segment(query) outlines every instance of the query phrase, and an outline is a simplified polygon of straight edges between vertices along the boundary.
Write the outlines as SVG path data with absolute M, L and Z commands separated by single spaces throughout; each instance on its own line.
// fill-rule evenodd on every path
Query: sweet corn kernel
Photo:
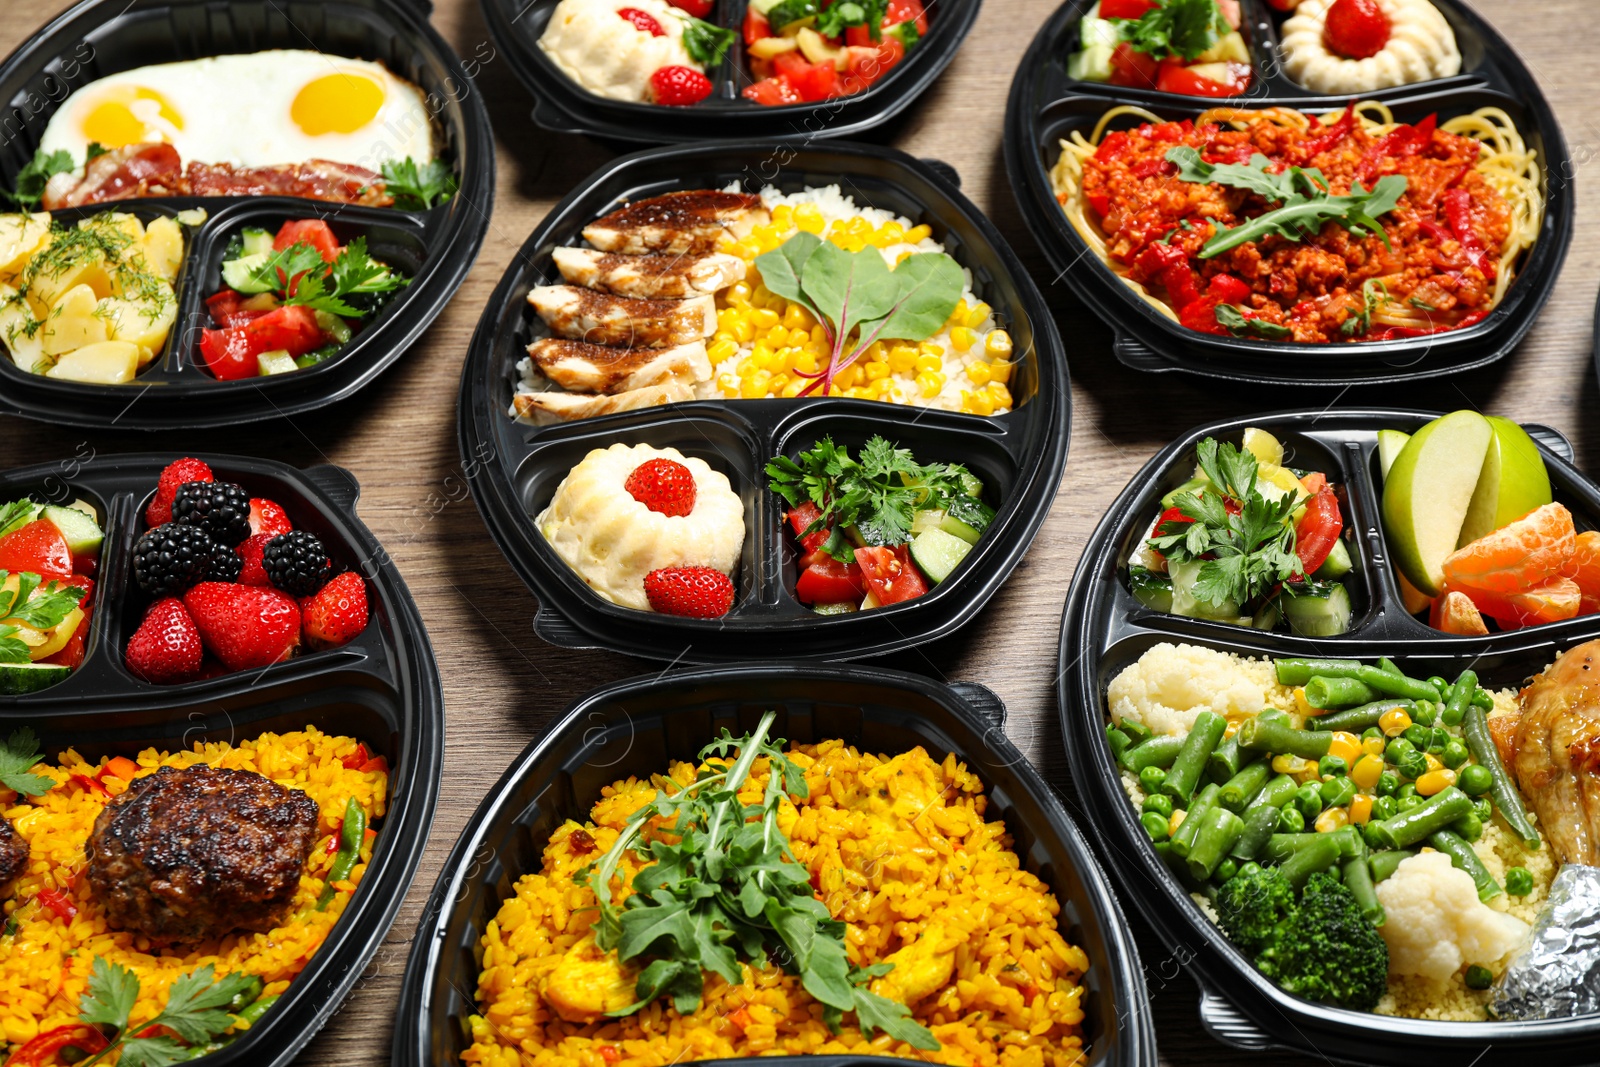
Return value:
M 795 380 L 788 383 L 782 391 L 782 395 L 786 398 L 796 398 L 807 383 L 800 380 Z
M 737 344 L 729 338 L 723 337 L 717 337 L 707 347 L 708 358 L 713 365 L 717 365 L 737 353 L 738 349 Z
M 1314 825 L 1316 832 L 1321 833 L 1329 833 L 1339 829 L 1348 824 L 1350 816 L 1344 807 L 1332 807 L 1324 810 L 1316 819 Z
M 888 358 L 888 348 L 880 342 L 873 342 L 865 351 L 864 356 L 868 361 L 887 364 Z
M 752 314 L 753 324 L 760 329 L 769 330 L 779 324 L 780 318 L 779 314 L 770 307 L 764 306 L 755 310 Z
M 955 326 L 950 331 L 950 339 L 953 346 L 958 352 L 965 352 L 971 349 L 977 339 L 976 334 L 970 329 L 964 326 Z
M 889 220 L 878 228 L 875 243 L 880 247 L 885 247 L 902 241 L 905 237 L 906 232 L 903 226 L 896 220 Z
M 773 374 L 768 384 L 769 393 L 779 393 L 795 380 L 789 374 L 780 372 Z
M 1429 771 L 1442 769 L 1444 765 L 1441 761 L 1435 754 L 1431 753 L 1424 753 L 1427 767 Z
M 893 371 L 898 374 L 910 373 L 915 369 L 917 357 L 915 349 L 905 345 L 893 345 L 889 351 L 889 363 Z
M 1395 708 L 1385 712 L 1380 716 L 1379 726 L 1384 735 L 1391 738 L 1398 736 L 1412 725 L 1412 719 L 1404 709 Z
M 997 329 L 989 332 L 985 338 L 984 345 L 986 353 L 995 358 L 1009 358 L 1013 350 L 1012 340 L 1008 332 L 1003 329 Z
M 1283 753 L 1274 756 L 1271 762 L 1272 769 L 1277 773 L 1284 774 L 1295 774 L 1305 769 L 1308 765 L 1306 760 L 1288 753 Z
M 1306 699 L 1303 687 L 1295 687 L 1292 691 L 1297 713 L 1303 716 L 1312 717 L 1324 714 L 1323 710 L 1312 707 Z
M 991 379 L 1003 383 L 1008 383 L 1014 364 L 1003 360 L 997 360 L 991 364 Z
M 1177 831 L 1181 825 L 1187 813 L 1185 809 L 1175 809 L 1169 819 L 1169 836 Z
M 937 371 L 942 369 L 943 361 L 938 356 L 929 354 L 921 354 L 915 360 L 915 369 L 919 372 Z
M 752 260 L 764 252 L 761 242 L 752 235 L 736 242 L 730 248 L 731 253 L 745 260 Z
M 826 328 L 822 324 L 817 324 L 811 328 L 810 335 L 811 342 L 821 345 L 827 345 L 829 339 Z
M 764 332 L 763 339 L 767 345 L 775 350 L 783 347 L 790 342 L 790 335 L 788 330 L 779 323 Z
M 748 399 L 760 398 L 766 396 L 771 377 L 769 372 L 762 370 L 744 380 L 741 389 L 741 397 Z
M 963 392 L 963 410 L 973 414 L 988 416 L 993 413 L 993 404 L 986 392 L 980 391 L 978 392 Z
M 1373 802 L 1373 796 L 1359 792 L 1352 799 L 1349 805 L 1349 822 L 1359 825 L 1363 825 L 1370 821 Z
M 858 386 L 853 386 L 847 390 L 847 395 L 852 398 L 859 399 L 871 399 L 871 395 L 866 388 Z
M 786 203 L 777 205 L 772 211 L 771 215 L 774 225 L 785 230 L 794 224 L 794 210 L 792 206 Z
M 804 308 L 798 304 L 790 302 L 784 310 L 782 319 L 783 325 L 790 329 L 808 332 L 812 324 L 811 318 Z
M 1330 744 L 1329 754 L 1337 756 L 1345 760 L 1346 766 L 1352 766 L 1361 754 L 1359 736 L 1345 731 L 1335 731 Z
M 736 369 L 737 375 L 741 378 L 747 378 L 751 377 L 760 370 L 760 369 L 752 359 L 748 357 L 739 362 Z
M 794 357 L 791 369 L 806 374 L 813 374 L 817 372 L 819 364 L 816 355 L 809 350 L 801 349 Z
M 929 356 L 942 357 L 944 353 L 944 347 L 934 342 L 925 341 L 918 344 L 918 349 L 921 354 L 925 356 Z
M 1380 737 L 1374 737 L 1372 738 L 1363 738 L 1361 746 L 1364 753 L 1381 757 L 1383 755 L 1386 746 L 1384 740 Z
M 1455 785 L 1457 780 L 1457 775 L 1455 771 L 1448 768 L 1440 767 L 1429 771 L 1417 779 L 1415 785 L 1418 794 L 1422 796 L 1433 796 L 1447 787 Z
M 930 399 L 939 395 L 944 385 L 944 375 L 934 371 L 927 371 L 917 375 L 916 380 L 923 398 Z
M 743 344 L 750 343 L 754 338 L 754 329 L 748 317 L 742 317 L 734 325 L 733 332 L 738 343 Z
M 795 208 L 793 214 L 793 223 L 799 230 L 818 235 L 822 233 L 824 226 L 824 221 L 821 211 L 815 204 L 805 203 Z
M 965 325 L 970 309 L 964 297 L 958 301 L 947 322 L 950 326 Z
M 887 363 L 879 362 L 870 362 L 866 364 L 865 371 L 866 376 L 869 381 L 878 381 L 887 378 L 891 372 Z
M 725 295 L 728 303 L 735 306 L 748 304 L 752 293 L 752 286 L 743 280 L 735 283 L 728 289 Z
M 991 381 L 986 390 L 991 399 L 991 403 L 996 407 L 1003 407 L 1008 408 L 1012 406 L 1013 400 L 1008 388 L 1002 383 L 995 381 Z
M 986 385 L 990 379 L 990 365 L 982 361 L 976 361 L 966 366 L 966 374 L 970 381 L 979 386 Z
M 882 398 L 883 400 L 898 404 L 902 404 L 906 402 L 906 398 L 905 394 L 898 384 L 892 379 L 888 379 L 885 383 L 887 387 Z
M 863 371 L 859 365 L 853 364 L 841 371 L 835 376 L 835 382 L 844 388 L 852 388 L 860 385 L 863 380 Z
M 731 397 L 737 395 L 740 385 L 740 379 L 734 374 L 725 372 L 717 377 L 717 388 L 726 396 Z
M 1384 769 L 1384 761 L 1381 755 L 1376 755 L 1369 753 L 1363 755 L 1355 762 L 1350 771 L 1350 776 L 1358 788 L 1365 790 L 1374 789 Z
M 974 330 L 981 326 L 991 315 L 993 309 L 987 304 L 981 301 L 967 310 L 963 320 L 966 326 Z
M 925 224 L 920 224 L 905 232 L 905 243 L 916 244 L 931 237 L 931 228 Z

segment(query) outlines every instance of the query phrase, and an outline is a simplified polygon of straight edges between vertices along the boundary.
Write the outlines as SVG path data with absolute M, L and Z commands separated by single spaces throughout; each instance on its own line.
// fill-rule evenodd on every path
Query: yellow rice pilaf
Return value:
M 384 814 L 389 775 L 382 769 L 347 769 L 340 761 L 358 752 L 356 739 L 327 735 L 309 726 L 305 731 L 260 736 L 234 745 L 218 742 L 196 744 L 193 750 L 168 753 L 148 748 L 136 756 L 139 778 L 161 766 L 186 767 L 199 763 L 258 772 L 281 785 L 303 791 L 320 806 L 318 836 L 285 924 L 267 933 L 236 932 L 223 938 L 166 948 L 141 935 L 109 929 L 86 879 L 84 844 L 108 797 L 87 785 L 109 761 L 87 762 L 76 751 L 66 750 L 57 764 L 42 763 L 33 770 L 57 783 L 43 795 L 5 800 L 13 794 L 0 788 L 0 810 L 31 848 L 27 868 L 8 890 L 0 886 L 0 910 L 13 932 L 0 936 L 0 1045 L 27 1042 L 41 1032 L 78 1023 L 79 1005 L 96 956 L 131 968 L 140 979 L 140 995 L 131 1017 L 134 1024 L 154 1017 L 165 1003 L 173 980 L 210 962 L 218 975 L 240 971 L 261 976 L 265 984 L 263 996 L 282 994 L 325 939 L 364 874 L 375 834 L 369 831 L 358 863 L 325 912 L 315 908 L 334 855 L 327 847 L 331 834 L 336 841 L 349 797 L 355 797 L 374 822 Z M 77 910 L 69 923 L 34 898 L 43 890 L 65 892 Z M 128 782 L 108 773 L 100 779 L 107 795 L 121 795 Z
M 841 1034 L 832 1035 L 799 980 L 774 966 L 743 966 L 745 981 L 734 987 L 707 973 L 703 1003 L 687 1018 L 660 999 L 630 1017 L 583 1024 L 565 1022 L 544 1002 L 543 989 L 564 954 L 587 936 L 596 917 L 593 892 L 572 878 L 612 844 L 631 813 L 652 799 L 659 785 L 694 781 L 694 767 L 681 761 L 650 782 L 630 778 L 607 787 L 583 827 L 571 820 L 556 829 L 543 855 L 543 870 L 523 876 L 482 937 L 483 964 L 466 1063 L 497 1067 L 654 1067 L 676 1062 L 753 1055 L 848 1053 L 894 1055 L 948 1064 L 1066 1067 L 1082 1061 L 1082 975 L 1089 961 L 1057 928 L 1059 905 L 1045 883 L 1021 867 L 1003 823 L 986 821 L 983 783 L 952 755 L 938 763 L 919 747 L 891 759 L 830 741 L 792 749 L 791 758 L 805 769 L 810 797 L 797 807 L 783 800 L 779 823 L 832 915 L 848 924 L 846 943 L 852 964 L 863 967 L 920 944 L 949 967 L 912 1006 L 914 1018 L 931 1030 L 943 1048 L 925 1053 L 878 1033 L 868 1042 L 847 1015 Z M 769 771 L 761 759 L 740 791 L 745 804 L 759 804 Z M 641 866 L 631 852 L 624 856 L 612 893 L 616 901 Z M 903 956 L 905 982 L 919 971 Z

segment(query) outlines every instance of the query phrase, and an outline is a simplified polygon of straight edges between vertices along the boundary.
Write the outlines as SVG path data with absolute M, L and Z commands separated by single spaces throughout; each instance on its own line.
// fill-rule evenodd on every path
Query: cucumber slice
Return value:
M 42 517 L 52 523 L 58 529 L 72 554 L 76 556 L 97 551 L 103 542 L 103 532 L 93 517 L 76 508 L 51 505 L 42 509 Z
M 977 500 L 981 500 L 984 484 L 978 477 L 964 470 L 959 473 L 958 479 L 964 494 Z
M 274 236 L 269 230 L 249 227 L 245 227 L 241 234 L 244 253 L 248 256 L 261 255 L 268 255 L 272 253 L 275 240 Z
M 821 604 L 811 607 L 814 613 L 823 616 L 841 615 L 858 612 L 858 606 L 852 602 L 844 602 L 842 603 Z
M 972 549 L 972 544 L 942 529 L 931 529 L 920 534 L 911 542 L 910 549 L 911 558 L 930 580 L 937 585 L 944 582 Z
M 913 517 L 912 530 L 913 536 L 929 529 L 939 528 L 947 516 L 947 512 L 942 509 L 923 509 L 915 512 Z
M 946 515 L 939 528 L 944 532 L 952 535 L 971 545 L 975 545 L 981 539 L 981 532 L 971 525 L 952 515 Z
M 1314 573 L 1313 577 L 1320 579 L 1337 579 L 1341 578 L 1352 570 L 1353 564 L 1350 554 L 1342 539 L 1337 539 L 1324 563 Z
M 1164 495 L 1161 499 L 1162 510 L 1166 510 L 1174 506 L 1177 497 L 1182 494 L 1194 492 L 1209 484 L 1208 480 L 1203 478 L 1192 478 Z
M 240 293 L 259 293 L 275 291 L 274 285 L 252 279 L 251 273 L 267 262 L 270 253 L 248 254 L 238 259 L 224 261 L 222 265 L 222 275 L 224 284 Z
M 1265 631 L 1273 631 L 1282 619 L 1282 612 L 1276 600 L 1274 600 L 1260 609 L 1250 621 L 1250 625 L 1255 629 Z
M 1135 598 L 1148 609 L 1165 613 L 1171 613 L 1173 609 L 1173 584 L 1170 578 L 1153 572 L 1143 567 L 1130 566 L 1129 571 L 1130 590 Z
M 300 369 L 294 357 L 286 350 L 274 350 L 258 354 L 259 376 L 271 376 L 295 371 Z
M 1293 632 L 1302 636 L 1323 637 L 1337 636 L 1349 631 L 1352 615 L 1352 606 L 1348 592 L 1342 584 L 1335 582 L 1309 583 L 1301 592 L 1294 592 L 1286 587 L 1281 598 L 1285 615 Z
M 1202 561 L 1192 560 L 1181 563 L 1169 561 L 1169 573 L 1172 580 L 1173 594 L 1172 613 L 1187 617 L 1231 621 L 1237 620 L 1241 613 L 1240 606 L 1232 601 L 1215 604 L 1195 596 L 1194 588 L 1198 581 Z
M 1120 35 L 1116 24 L 1108 20 L 1086 15 L 1080 21 L 1078 49 L 1068 58 L 1068 76 L 1078 80 L 1098 82 L 1108 82 L 1111 77 L 1111 58 L 1120 39 Z
M 71 668 L 62 665 L 35 663 L 0 663 L 0 694 L 14 696 L 37 692 L 55 685 L 71 674 Z
M 995 510 L 976 497 L 964 496 L 949 500 L 947 507 L 948 515 L 970 527 L 981 534 L 987 530 L 996 515 Z

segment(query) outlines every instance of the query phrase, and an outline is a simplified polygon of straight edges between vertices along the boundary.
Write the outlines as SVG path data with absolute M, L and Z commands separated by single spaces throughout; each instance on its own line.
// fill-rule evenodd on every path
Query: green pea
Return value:
M 1432 726 L 1436 721 L 1438 714 L 1437 706 L 1429 701 L 1417 701 L 1410 713 L 1414 723 L 1419 723 L 1425 726 Z
M 1446 767 L 1453 769 L 1458 768 L 1468 760 L 1470 755 L 1465 745 L 1459 740 L 1452 738 L 1442 749 L 1438 757 Z
M 1428 748 L 1433 735 L 1433 727 L 1414 723 L 1402 733 L 1402 737 L 1416 747 L 1424 750 Z
M 1494 812 L 1493 802 L 1487 797 L 1482 797 L 1474 801 L 1474 812 L 1483 821 L 1487 823 L 1492 819 Z
M 1414 793 L 1398 800 L 1399 810 L 1402 812 L 1416 808 L 1426 803 L 1426 798 Z
M 1393 797 L 1401 787 L 1400 778 L 1393 772 L 1386 770 L 1380 774 L 1376 787 L 1377 792 L 1380 797 Z
M 1317 783 L 1306 783 L 1294 795 L 1292 802 L 1304 819 L 1308 822 L 1316 818 L 1321 812 L 1323 808 L 1320 787 Z
M 1278 831 L 1284 833 L 1300 833 L 1306 830 L 1306 819 L 1295 806 L 1295 800 L 1292 798 L 1281 810 L 1278 823 Z
M 1140 815 L 1140 820 L 1150 839 L 1155 842 L 1165 841 L 1169 834 L 1169 820 L 1154 812 L 1145 812 Z
M 1416 788 L 1414 782 L 1403 782 L 1396 790 L 1394 794 L 1398 800 L 1406 797 L 1416 795 Z
M 1381 729 L 1376 726 L 1372 726 L 1363 731 L 1360 736 L 1363 741 L 1374 739 L 1383 739 L 1384 736 Z
M 1157 793 L 1166 779 L 1167 773 L 1165 769 L 1157 766 L 1146 766 L 1139 773 L 1139 779 L 1140 785 L 1147 795 Z
M 1476 990 L 1487 990 L 1493 982 L 1493 974 L 1486 968 L 1479 965 L 1472 965 L 1467 968 L 1465 975 L 1465 983 L 1468 988 Z
M 1533 877 L 1525 867 L 1512 867 L 1507 870 L 1504 881 L 1506 891 L 1513 896 L 1526 896 L 1532 892 L 1534 887 Z
M 1237 861 L 1231 858 L 1225 858 L 1218 866 L 1214 874 L 1214 881 L 1218 884 L 1224 883 L 1234 877 L 1238 870 Z
M 1413 751 L 1405 755 L 1398 765 L 1398 769 L 1402 775 L 1413 780 L 1420 777 L 1428 771 L 1428 765 L 1426 755 L 1418 751 Z
M 1141 806 L 1141 811 L 1147 813 L 1154 813 L 1165 819 L 1170 819 L 1174 809 L 1174 804 L 1172 798 L 1161 794 L 1151 794 L 1146 797 Z
M 1432 736 L 1427 751 L 1437 754 L 1442 753 L 1455 738 L 1448 730 L 1442 727 L 1435 727 L 1432 732 Z
M 1319 776 L 1325 778 L 1342 776 L 1348 773 L 1348 763 L 1343 757 L 1335 755 L 1325 755 L 1318 760 L 1318 770 Z
M 1378 828 L 1378 819 L 1374 818 L 1361 826 L 1361 834 L 1369 848 L 1378 849 L 1385 847 L 1385 841 L 1381 836 L 1381 832 Z
M 1399 736 L 1390 740 L 1385 749 L 1384 757 L 1387 762 L 1393 764 L 1398 764 L 1405 755 L 1416 751 L 1415 745 L 1403 736 Z
M 1389 818 L 1398 813 L 1399 808 L 1397 799 L 1393 795 L 1377 796 L 1372 803 L 1371 819 L 1375 821 L 1381 821 Z
M 1475 813 L 1469 813 L 1456 820 L 1451 827 L 1454 832 L 1468 842 L 1475 842 L 1482 837 L 1484 830 L 1484 824 Z
M 1459 788 L 1470 796 L 1479 797 L 1489 792 L 1494 786 L 1494 776 L 1489 769 L 1481 765 L 1474 763 L 1460 769 L 1457 782 Z
M 1435 689 L 1439 694 L 1439 703 L 1447 701 L 1450 689 L 1450 683 L 1440 676 L 1434 676 L 1427 679 L 1427 683 Z

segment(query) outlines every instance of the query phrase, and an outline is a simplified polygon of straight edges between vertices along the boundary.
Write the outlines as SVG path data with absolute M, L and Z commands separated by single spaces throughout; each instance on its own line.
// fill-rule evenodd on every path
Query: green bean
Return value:
M 1230 855 L 1242 862 L 1254 860 L 1271 836 L 1278 823 L 1279 813 L 1277 809 L 1269 805 L 1253 806 L 1244 813 L 1244 830 L 1230 851 Z
M 1154 812 L 1143 812 L 1140 816 L 1140 821 L 1145 831 L 1152 842 L 1158 842 L 1166 840 L 1169 835 L 1169 820 Z
M 1207 880 L 1245 830 L 1243 820 L 1235 813 L 1218 805 L 1205 813 L 1205 820 L 1187 856 L 1187 863 L 1191 876 L 1202 881 Z
M 1315 659 L 1280 659 L 1274 664 L 1279 683 L 1286 685 L 1305 685 L 1315 676 L 1327 678 L 1348 678 L 1360 681 L 1379 694 L 1416 700 L 1439 699 L 1437 691 L 1425 681 L 1391 673 L 1371 664 L 1363 664 L 1353 660 Z
M 1326 870 L 1339 860 L 1340 854 L 1339 844 L 1331 834 L 1318 834 L 1313 841 L 1297 851 L 1279 867 L 1280 872 L 1297 890 L 1301 889 L 1312 874 Z
M 1120 761 L 1125 768 L 1136 774 L 1147 766 L 1170 767 L 1184 744 L 1185 737 L 1173 735 L 1158 735 L 1126 750 L 1122 755 Z
M 1539 848 L 1539 835 L 1529 820 L 1518 790 L 1501 762 L 1498 750 L 1489 733 L 1487 716 L 1481 708 L 1474 707 L 1467 710 L 1462 723 L 1464 736 L 1469 749 L 1478 765 L 1486 769 L 1492 777 L 1491 793 L 1494 805 L 1511 830 L 1520 839 L 1525 849 L 1533 850 Z
M 1384 910 L 1376 895 L 1371 871 L 1366 857 L 1355 857 L 1344 860 L 1342 867 L 1342 880 L 1351 893 L 1364 916 L 1375 926 L 1383 926 L 1386 919 Z
M 1172 835 L 1172 850 L 1178 858 L 1186 858 L 1191 847 L 1201 828 L 1203 821 L 1201 817 L 1209 810 L 1217 806 L 1220 787 L 1213 782 L 1204 787 L 1189 806 L 1184 817 L 1178 828 Z
M 1459 769 L 1457 785 L 1467 794 L 1476 798 L 1490 792 L 1494 786 L 1494 778 L 1492 772 L 1486 767 L 1475 762 Z
M 333 884 L 346 880 L 359 859 L 360 849 L 364 839 L 367 822 L 366 811 L 353 797 L 349 797 L 341 829 L 339 849 L 330 867 L 325 886 L 316 906 L 318 911 L 324 910 L 338 894 Z
M 1265 707 L 1255 717 L 1261 721 L 1272 721 L 1291 722 L 1291 718 L 1287 712 L 1274 707 Z
M 1455 867 L 1466 872 L 1473 878 L 1480 900 L 1487 901 L 1505 892 L 1487 869 L 1471 846 L 1458 835 L 1448 830 L 1438 830 L 1427 837 L 1429 844 L 1438 851 L 1447 854 Z
M 1235 813 L 1242 813 L 1262 790 L 1271 775 L 1270 760 L 1260 759 L 1244 767 L 1222 784 L 1218 802 L 1222 807 Z
M 230 1000 L 226 1007 L 227 1011 L 236 1014 L 261 996 L 264 986 L 264 982 L 259 976 L 250 975 L 246 986 Z
M 1135 743 L 1139 743 L 1154 736 L 1154 731 L 1140 721 L 1131 719 L 1124 719 L 1119 722 L 1118 726 Z
M 1449 697 L 1440 716 L 1440 721 L 1447 726 L 1456 726 L 1462 722 L 1467 708 L 1471 705 L 1473 696 L 1476 691 L 1476 673 L 1468 669 L 1462 671 L 1451 688 Z
M 1271 720 L 1264 722 L 1259 718 L 1244 721 L 1236 735 L 1242 748 L 1250 751 L 1292 754 L 1303 759 L 1316 760 L 1327 754 L 1332 742 L 1332 734 L 1295 729 L 1285 721 Z
M 279 1001 L 279 995 L 272 995 L 258 999 L 236 1014 L 236 1019 L 250 1025 L 255 1023 Z
M 1297 788 L 1297 783 L 1288 774 L 1279 774 L 1269 780 L 1247 807 L 1247 811 L 1262 807 L 1281 808 L 1293 795 Z
M 1378 726 L 1379 719 L 1387 711 L 1396 709 L 1405 710 L 1414 717 L 1415 702 L 1407 699 L 1385 698 L 1308 719 L 1307 728 L 1316 731 L 1333 731 L 1338 730 L 1360 733 Z
M 1174 810 L 1174 805 L 1171 798 L 1157 794 L 1147 795 L 1141 805 L 1141 812 L 1153 812 L 1160 815 L 1164 818 L 1170 818 Z
M 1322 709 L 1348 708 L 1369 703 L 1376 699 L 1379 694 L 1364 682 L 1350 677 L 1333 677 L 1318 675 L 1311 678 L 1304 686 L 1305 701 L 1313 708 Z
M 1138 779 L 1141 789 L 1148 795 L 1153 795 L 1159 793 L 1162 785 L 1165 781 L 1167 772 L 1162 768 L 1155 766 L 1148 766 L 1141 769 L 1138 773 Z
M 1482 820 L 1472 811 L 1451 823 L 1450 830 L 1470 843 L 1478 841 L 1483 836 L 1484 828 Z
M 1378 663 L 1379 668 L 1391 674 L 1403 676 L 1403 673 L 1393 660 L 1386 656 L 1379 658 Z
M 1382 882 L 1392 875 L 1402 861 L 1419 853 L 1415 850 L 1407 849 L 1396 849 L 1376 852 L 1367 859 L 1373 883 Z
M 1209 780 L 1222 785 L 1239 772 L 1245 760 L 1239 748 L 1236 732 L 1234 736 L 1226 737 L 1217 744 L 1208 757 L 1206 765 L 1206 773 Z
M 1400 813 L 1381 822 L 1368 824 L 1383 848 L 1406 847 L 1421 841 L 1437 831 L 1441 831 L 1458 818 L 1472 810 L 1472 801 L 1455 786 L 1449 786 L 1413 809 L 1406 810 L 1402 801 Z
M 1529 895 L 1533 891 L 1534 883 L 1532 875 L 1525 867 L 1515 866 L 1508 869 L 1505 876 L 1505 888 L 1511 895 L 1520 897 Z
M 1186 738 L 1161 787 L 1161 791 L 1176 801 L 1187 800 L 1193 793 L 1211 753 L 1221 740 L 1227 724 L 1223 717 L 1208 711 L 1202 711 L 1196 717 Z
M 1346 826 L 1336 831 L 1325 833 L 1310 832 L 1300 833 L 1277 833 L 1270 836 L 1260 856 L 1264 861 L 1281 863 L 1297 852 L 1312 845 L 1316 839 L 1332 840 L 1337 848 L 1341 857 L 1346 858 L 1363 854 L 1364 847 L 1353 826 Z
M 1111 749 L 1114 761 L 1120 763 L 1133 743 L 1126 733 L 1119 729 L 1115 723 L 1108 723 L 1106 729 L 1107 742 Z

